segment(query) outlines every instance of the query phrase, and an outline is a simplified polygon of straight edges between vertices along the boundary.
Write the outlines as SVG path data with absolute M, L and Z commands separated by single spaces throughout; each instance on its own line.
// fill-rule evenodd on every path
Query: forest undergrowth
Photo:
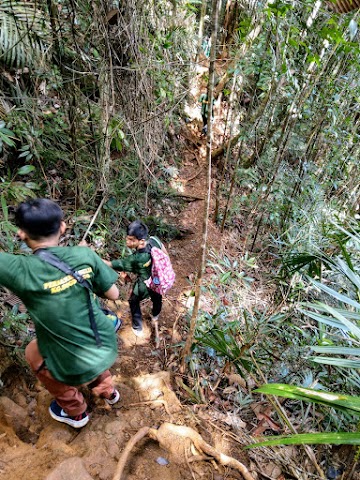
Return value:
M 113 370 L 119 386 L 132 385 L 133 379 L 147 378 L 157 372 L 170 371 L 169 381 L 182 407 L 176 423 L 196 427 L 207 438 L 217 438 L 216 431 L 225 439 L 219 448 L 243 462 L 255 479 L 259 474 L 271 478 L 311 478 L 316 477 L 319 471 L 340 473 L 353 463 L 353 453 L 342 448 L 336 450 L 323 446 L 312 455 L 298 447 L 264 447 L 243 452 L 242 448 L 269 433 L 279 435 L 295 428 L 299 431 L 310 431 L 324 423 L 341 428 L 341 419 L 330 413 L 326 416 L 294 399 L 274 404 L 253 391 L 264 383 L 286 383 L 313 388 L 320 381 L 305 359 L 304 350 L 310 340 L 307 330 L 315 327 L 294 321 L 294 312 L 286 292 L 281 296 L 274 280 L 279 273 L 279 261 L 273 253 L 249 253 L 244 247 L 249 231 L 234 230 L 221 234 L 217 226 L 211 222 L 209 233 L 209 253 L 202 290 L 200 311 L 188 374 L 180 373 L 181 348 L 187 333 L 187 323 L 193 304 L 193 285 L 201 241 L 202 200 L 204 193 L 202 145 L 204 141 L 200 135 L 200 121 L 195 119 L 177 139 L 183 147 L 182 165 L 172 180 L 188 199 L 183 208 L 151 231 L 165 238 L 177 275 L 177 284 L 166 299 L 160 327 L 161 339 L 160 349 L 154 349 L 153 337 L 148 345 L 131 335 L 129 314 L 126 299 L 129 287 L 122 285 L 122 299 L 114 305 L 125 321 L 125 325 L 119 335 L 119 359 Z M 122 418 L 123 409 L 130 411 L 152 408 L 152 425 L 162 423 L 164 415 L 174 423 L 173 409 L 178 412 L 179 405 L 172 399 L 147 397 L 140 400 L 124 388 L 127 396 L 115 418 Z M 16 404 L 20 401 L 29 407 L 27 398 L 39 399 L 29 374 L 25 375 L 10 362 L 3 369 L 3 394 Z M 25 336 L 32 333 L 25 313 L 21 313 L 16 304 L 3 319 L 6 341 L 19 362 L 22 347 L 26 342 Z M 27 443 L 39 443 L 38 438 L 51 434 L 44 429 L 41 416 L 47 413 L 38 406 L 32 415 L 35 420 L 33 431 L 22 428 L 20 436 Z M 149 468 L 155 475 L 157 467 L 149 467 L 143 456 L 141 443 L 131 454 L 137 458 L 135 465 L 129 464 L 128 477 L 148 478 L 144 472 Z M 99 222 L 91 236 L 91 247 L 105 254 L 118 255 L 124 253 L 119 246 L 107 249 Z M 105 473 L 90 467 L 85 453 L 81 455 L 78 450 L 68 451 L 63 447 L 62 457 L 81 456 L 92 478 L 112 478 L 108 468 Z M 81 232 L 76 230 L 79 221 L 90 221 L 86 218 L 76 219 L 63 240 L 65 244 L 75 242 Z M 209 466 L 190 467 L 191 475 L 210 476 Z M 94 429 L 102 419 L 101 406 L 93 405 Z M 61 463 L 57 455 L 48 462 L 47 472 Z M 218 474 L 218 478 L 236 478 L 226 466 L 224 473 Z M 43 477 L 36 459 L 33 466 L 37 480 Z M 21 467 L 9 460 L 17 479 Z M 148 412 L 141 423 L 134 423 L 139 427 L 149 422 Z M 19 428 L 12 420 L 7 422 L 19 433 Z M 66 443 L 65 426 L 59 437 Z M 117 452 L 110 463 L 115 470 L 114 460 L 121 457 Z M 171 479 L 177 478 L 172 467 L 168 473 Z M 286 425 L 281 415 L 284 411 L 290 424 Z M 3 471 L 6 478 L 11 479 L 7 466 Z M 176 225 L 176 232 L 171 232 L 170 224 Z M 3 294 L 3 300 L 9 303 L 8 294 Z M 107 420 L 112 419 L 112 413 L 106 412 Z M 4 403 L 7 410 L 17 408 Z M 164 409 L 158 416 L 156 406 Z M 122 441 L 116 440 L 120 453 Z M 189 475 L 181 470 L 181 479 Z M 20 362 L 24 373 L 27 368 Z M 14 381 L 15 374 L 21 383 Z M 88 435 L 93 431 L 90 425 Z
M 157 2 L 153 4 L 131 1 L 121 6 L 104 2 L 3 2 L 0 7 L 0 66 L 0 183 L 1 251 L 23 253 L 12 220 L 14 207 L 23 199 L 43 194 L 60 202 L 69 223 L 62 245 L 75 245 L 86 236 L 90 246 L 106 259 L 128 255 L 124 240 L 125 225 L 139 216 L 165 241 L 178 277 L 165 302 L 160 324 L 160 348 L 156 348 L 149 320 L 149 304 L 143 305 L 150 342 L 138 340 L 131 332 L 127 299 L 130 287 L 119 283 L 122 298 L 113 305 L 125 321 L 119 336 L 119 356 L 112 370 L 123 399 L 112 411 L 90 398 L 92 423 L 79 434 L 48 421 L 48 395 L 29 372 L 23 358 L 24 347 L 35 333 L 24 307 L 7 291 L 1 291 L 0 374 L 0 477 L 12 480 L 25 476 L 31 480 L 64 478 L 116 480 L 123 460 L 127 479 L 161 477 L 165 480 L 206 478 L 227 479 L 244 478 L 358 480 L 360 389 L 360 295 L 359 169 L 359 79 L 358 13 L 307 1 L 301 2 Z M 199 96 L 205 93 L 215 98 L 210 139 L 202 131 Z M 204 242 L 204 211 L 207 183 L 210 187 L 206 261 L 199 267 Z M 191 427 L 216 449 L 211 452 L 193 432 L 191 441 L 169 425 Z M 158 434 L 153 430 L 166 423 L 167 427 Z M 184 357 L 188 337 L 192 346 Z M 191 330 L 195 310 L 195 330 Z

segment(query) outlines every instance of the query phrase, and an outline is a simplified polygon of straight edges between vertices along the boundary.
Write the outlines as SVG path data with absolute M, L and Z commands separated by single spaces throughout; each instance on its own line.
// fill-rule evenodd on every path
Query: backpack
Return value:
M 150 253 L 152 261 L 151 271 L 151 275 L 149 279 L 145 281 L 146 286 L 150 289 L 160 294 L 160 295 L 164 295 L 173 285 L 175 280 L 175 274 L 169 257 L 166 253 L 161 250 L 158 245 L 161 245 L 157 239 L 153 237 L 150 237 L 149 242 L 151 249 Z

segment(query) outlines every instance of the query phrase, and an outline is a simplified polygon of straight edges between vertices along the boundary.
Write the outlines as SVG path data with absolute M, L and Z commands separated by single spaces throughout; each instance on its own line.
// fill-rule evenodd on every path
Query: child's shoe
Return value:
M 119 394 L 118 390 L 114 389 L 114 390 L 110 397 L 109 398 L 105 398 L 105 400 L 109 405 L 113 405 L 119 401 L 120 399 L 120 392 Z
M 132 326 L 132 331 L 135 335 L 136 336 L 140 338 L 145 338 L 146 336 L 143 329 L 141 330 L 134 329 Z
M 79 415 L 75 416 L 69 416 L 60 406 L 54 399 L 49 408 L 49 412 L 52 418 L 62 423 L 66 423 L 74 428 L 81 428 L 87 424 L 89 420 L 89 417 L 86 411 Z
M 116 318 L 113 322 L 115 334 L 121 327 L 122 325 L 122 322 L 120 318 L 116 317 Z

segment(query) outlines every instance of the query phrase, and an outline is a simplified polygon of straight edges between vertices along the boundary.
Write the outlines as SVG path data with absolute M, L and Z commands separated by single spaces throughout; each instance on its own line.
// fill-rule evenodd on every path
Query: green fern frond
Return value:
M 49 45 L 51 41 L 50 34 L 50 29 L 45 12 L 38 9 L 35 4 L 28 2 L 19 2 L 12 0 L 3 0 L 0 5 L 0 62 L 10 67 L 20 68 L 36 64 L 39 59 L 46 54 Z

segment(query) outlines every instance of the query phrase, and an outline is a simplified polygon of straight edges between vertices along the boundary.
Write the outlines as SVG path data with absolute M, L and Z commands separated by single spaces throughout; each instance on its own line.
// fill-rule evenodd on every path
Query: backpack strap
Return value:
M 154 247 L 161 249 L 162 249 L 162 243 L 158 238 L 154 236 L 150 236 L 148 242 L 151 248 Z
M 72 269 L 68 264 L 61 260 L 54 254 L 45 249 L 38 249 L 33 253 L 45 262 L 57 268 L 68 275 L 71 275 L 82 287 L 86 289 L 88 294 L 87 299 L 89 314 L 90 326 L 94 334 L 97 346 L 100 347 L 102 343 L 97 327 L 95 319 L 94 312 L 91 300 L 91 294 L 93 291 L 91 286 L 89 282 L 78 272 Z

